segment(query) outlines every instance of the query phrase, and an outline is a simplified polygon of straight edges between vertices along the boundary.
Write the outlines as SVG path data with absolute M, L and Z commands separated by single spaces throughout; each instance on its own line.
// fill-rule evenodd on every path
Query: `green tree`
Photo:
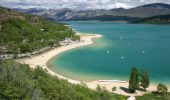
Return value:
M 31 52 L 32 52 L 31 46 L 27 44 L 21 44 L 20 46 L 20 50 L 22 53 Z
M 49 44 L 50 47 L 53 47 L 55 43 L 53 42 L 55 41 L 50 41 Z
M 132 70 L 130 75 L 129 86 L 129 90 L 132 94 L 133 93 L 139 88 L 139 74 L 137 68 L 133 67 L 132 66 Z
M 13 61 L 7 60 L 8 61 L 4 61 L 0 62 L 0 100 L 124 100 L 127 98 L 124 96 L 115 94 L 110 92 L 105 89 L 107 88 L 101 88 L 99 85 L 96 90 L 92 90 L 83 85 L 79 84 L 72 84 L 65 80 L 59 79 L 58 77 L 50 75 L 47 71 L 39 67 L 38 67 L 34 70 L 30 69 L 28 65 L 22 64 L 17 63 Z
M 140 77 L 141 76 L 140 82 L 141 82 L 140 86 L 144 88 L 145 92 L 147 87 L 148 89 L 150 82 L 149 74 L 147 70 L 145 70 L 141 73 Z
M 167 85 L 166 87 L 164 84 L 160 83 L 157 85 L 157 90 L 156 91 L 159 95 L 163 95 L 167 93 L 168 91 Z

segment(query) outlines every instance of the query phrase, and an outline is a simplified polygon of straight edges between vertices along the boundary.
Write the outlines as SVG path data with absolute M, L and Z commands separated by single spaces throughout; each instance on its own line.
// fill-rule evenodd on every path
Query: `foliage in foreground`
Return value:
M 151 94 L 145 94 L 145 95 L 137 97 L 135 98 L 138 100 L 170 100 L 170 94 L 167 94 L 162 96 L 158 96 Z
M 137 97 L 137 100 L 170 100 L 170 93 L 168 93 L 168 89 L 167 86 L 163 85 L 165 84 L 159 83 L 157 86 L 157 90 L 152 92 L 153 93 L 147 94 L 146 94 L 142 96 Z
M 160 82 L 157 86 L 157 90 L 152 92 L 154 93 L 153 94 L 160 96 L 162 95 L 166 95 L 168 92 L 168 87 L 161 83 Z
M 66 80 L 62 80 L 50 75 L 44 70 L 39 67 L 38 68 L 34 70 L 30 69 L 28 65 L 20 64 L 16 63 L 13 61 L 3 61 L 5 62 L 0 62 L 0 100 L 11 100 L 15 99 L 26 100 L 51 100 L 49 99 L 56 100 L 124 100 L 127 98 L 124 96 L 122 96 L 114 94 L 109 92 L 104 88 L 102 88 L 98 86 L 96 90 L 92 90 L 82 85 L 77 85 L 68 83 Z

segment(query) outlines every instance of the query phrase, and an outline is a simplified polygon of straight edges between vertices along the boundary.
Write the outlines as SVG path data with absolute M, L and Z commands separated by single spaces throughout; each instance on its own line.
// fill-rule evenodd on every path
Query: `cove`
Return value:
M 83 81 L 89 81 L 105 79 L 114 80 L 118 79 L 119 80 L 128 80 L 130 71 L 132 66 L 134 66 L 141 70 L 147 69 L 149 71 L 151 80 L 154 82 L 159 82 L 170 83 L 170 30 L 170 26 L 166 25 L 159 25 L 137 24 L 118 23 L 110 22 L 77 22 L 72 21 L 68 22 L 63 22 L 72 25 L 69 27 L 74 28 L 76 32 L 96 34 L 100 34 L 104 37 L 97 39 L 95 39 L 92 45 L 85 46 L 77 48 L 63 52 L 53 58 L 48 62 L 49 68 L 55 72 L 67 77 Z

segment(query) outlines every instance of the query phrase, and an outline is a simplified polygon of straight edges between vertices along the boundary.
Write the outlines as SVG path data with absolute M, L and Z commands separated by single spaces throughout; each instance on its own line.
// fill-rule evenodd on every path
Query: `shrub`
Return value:
M 112 91 L 116 91 L 117 87 L 113 87 L 112 90 Z
M 152 94 L 156 95 L 160 95 L 158 96 L 163 95 L 167 94 L 168 90 L 167 86 L 163 85 L 165 84 L 159 83 L 157 86 L 157 90 L 156 91 L 152 91 Z
M 157 87 L 157 90 L 156 91 L 160 94 L 158 95 L 162 95 L 167 94 L 168 90 L 167 86 L 163 85 L 165 84 L 159 83 Z

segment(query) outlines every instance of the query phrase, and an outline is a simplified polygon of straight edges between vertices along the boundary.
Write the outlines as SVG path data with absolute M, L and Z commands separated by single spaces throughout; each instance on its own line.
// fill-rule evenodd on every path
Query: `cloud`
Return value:
M 125 8 L 129 8 L 146 4 L 153 3 L 169 3 L 170 5 L 170 0 L 0 0 L 0 5 L 3 6 L 13 8 L 45 8 L 50 9 L 48 8 L 57 9 L 65 8 L 78 9 L 107 9 L 118 8 L 122 7 Z

